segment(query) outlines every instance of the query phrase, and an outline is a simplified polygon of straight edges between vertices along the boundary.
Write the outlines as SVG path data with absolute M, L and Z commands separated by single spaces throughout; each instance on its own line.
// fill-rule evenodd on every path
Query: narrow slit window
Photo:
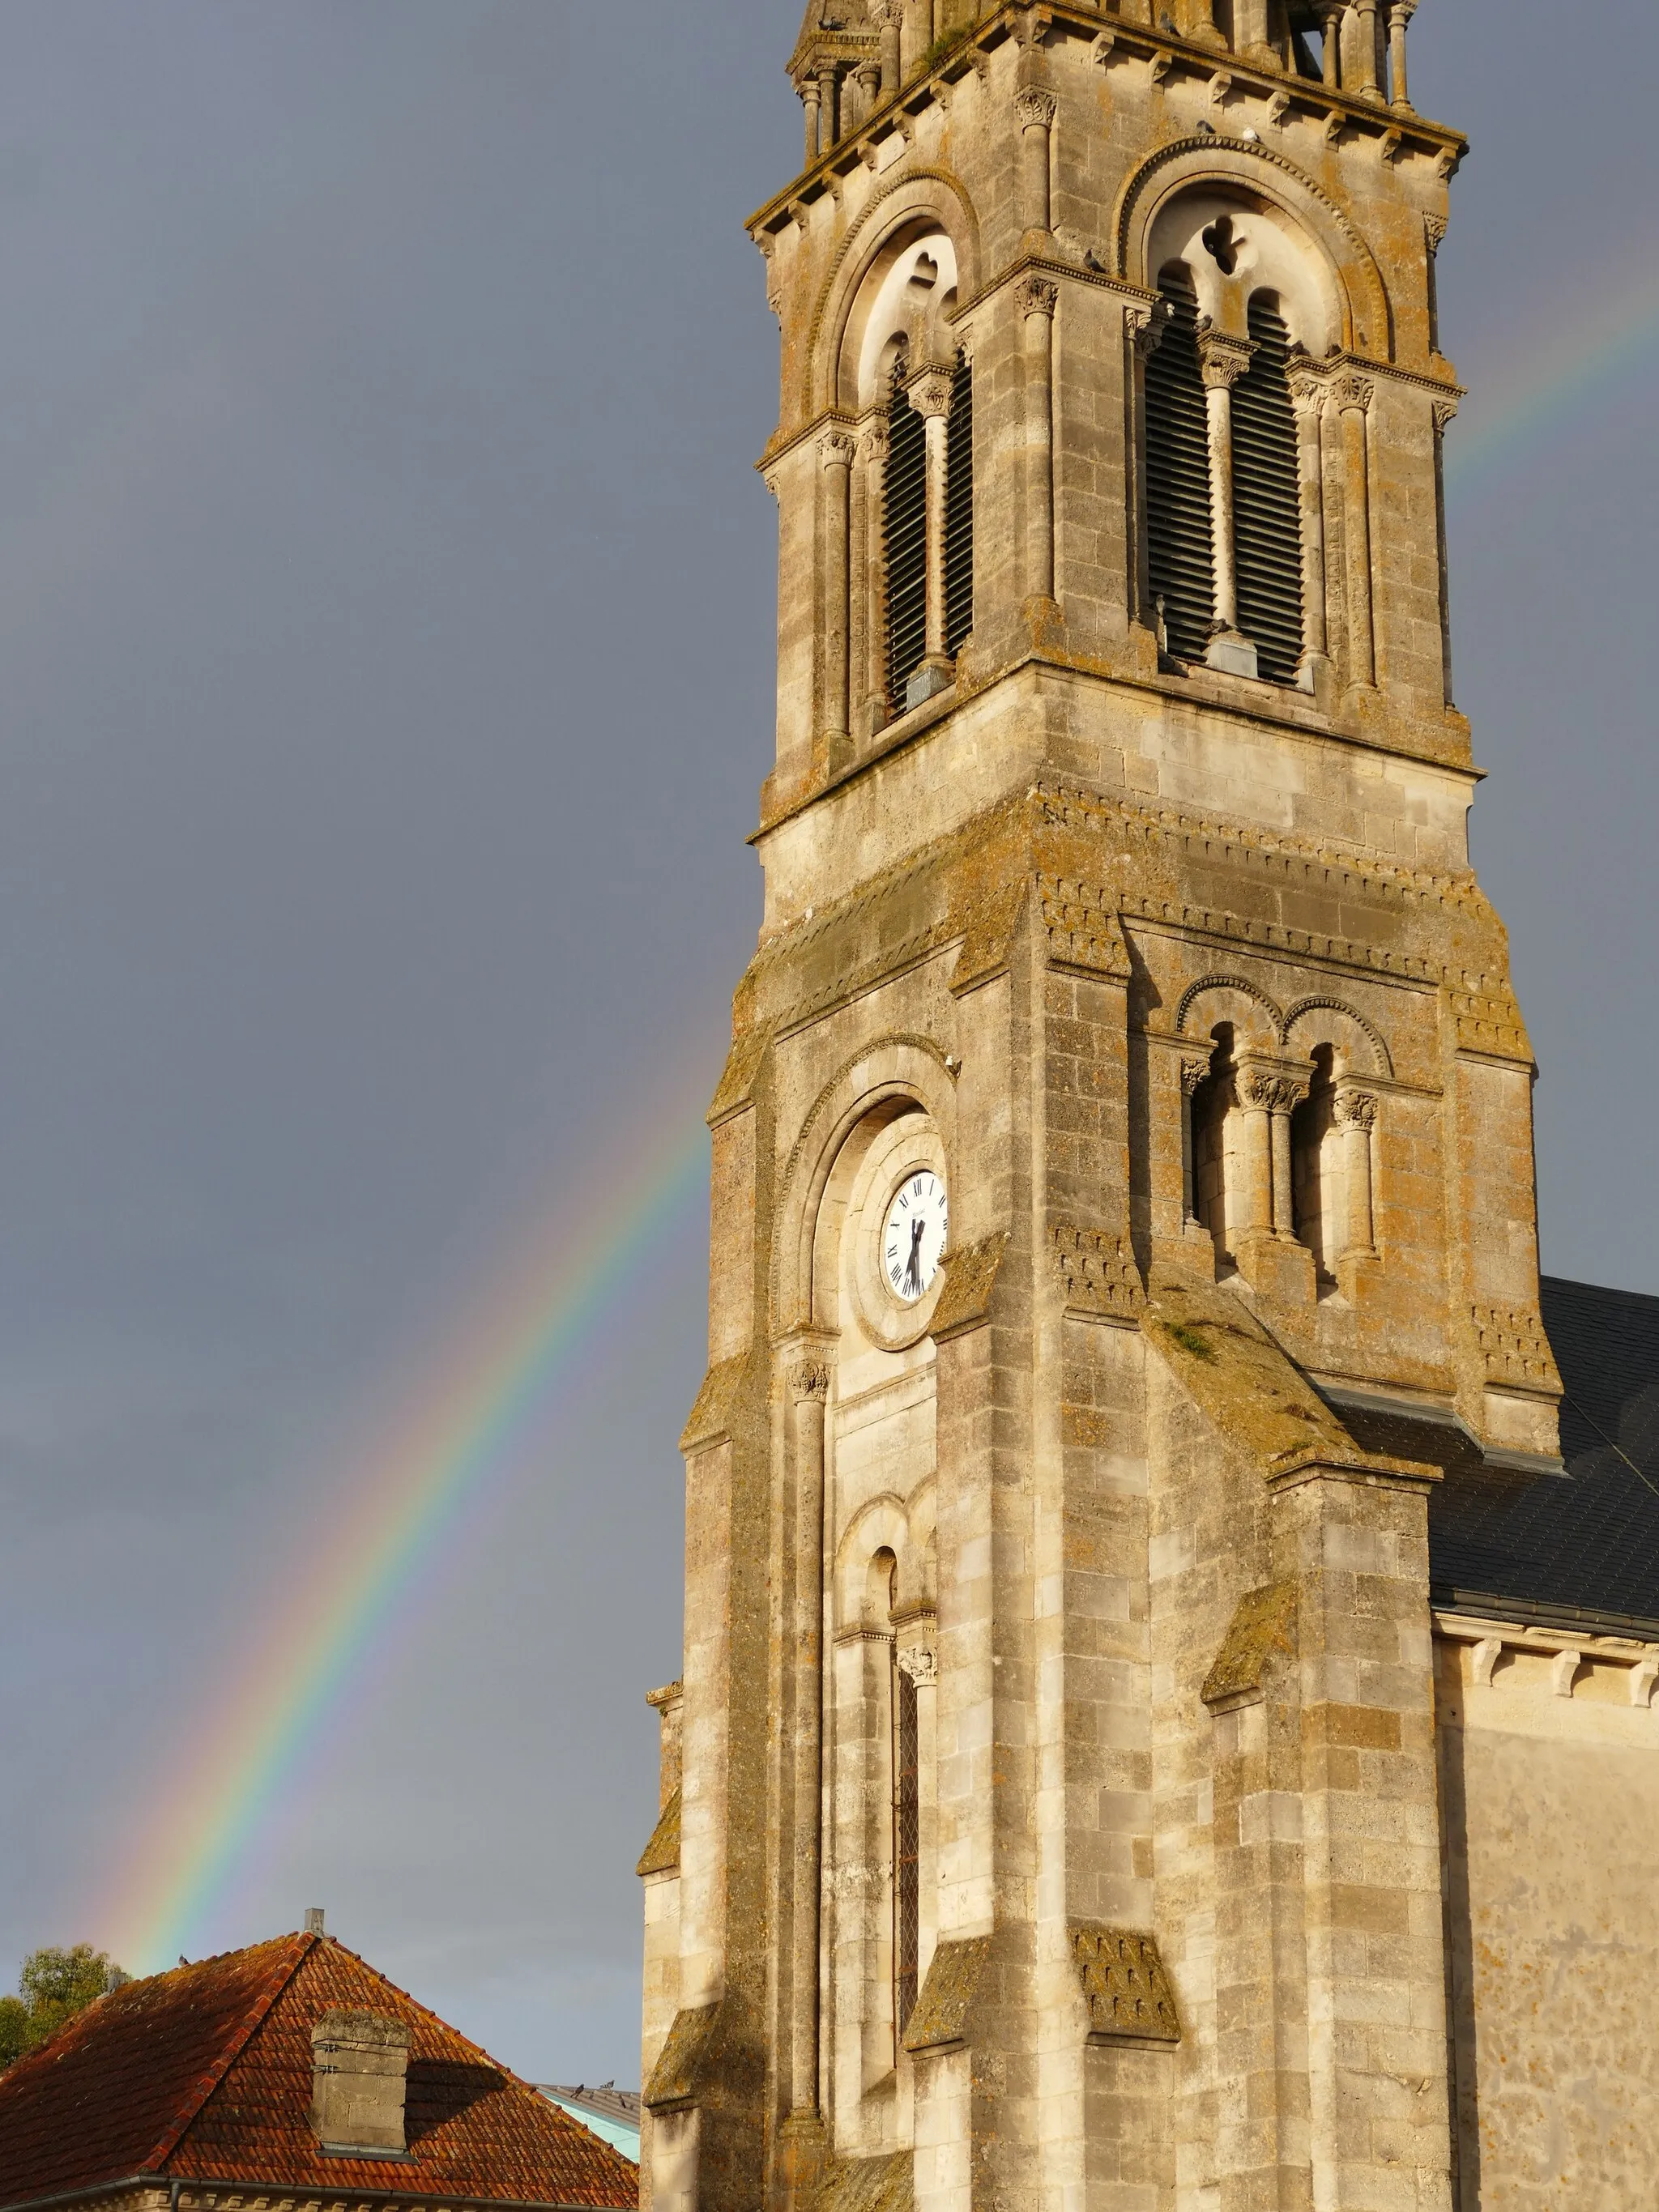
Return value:
M 1247 371 L 1232 387 L 1231 413 L 1238 627 L 1255 645 L 1262 678 L 1283 684 L 1295 684 L 1304 645 L 1297 435 L 1286 372 L 1290 336 L 1273 295 L 1259 292 L 1248 303 L 1249 332 L 1256 347 Z
M 887 688 L 895 711 L 902 713 L 907 684 L 923 659 L 927 647 L 927 488 L 926 428 L 923 416 L 910 404 L 903 386 L 908 366 L 902 360 L 894 371 L 889 413 L 889 444 L 885 485 L 884 543 L 887 592 Z
M 895 1663 L 894 1925 L 895 2002 L 896 2032 L 902 2038 L 918 1996 L 920 1951 L 920 1757 L 918 1692 L 914 1676 Z
M 1146 478 L 1149 568 L 1152 596 L 1161 608 L 1165 648 L 1180 659 L 1203 659 L 1213 618 L 1214 592 L 1206 410 L 1197 348 L 1197 299 L 1189 271 L 1179 264 L 1164 271 L 1159 285 L 1170 312 L 1160 342 L 1146 368 Z
M 973 428 L 972 371 L 965 356 L 958 356 L 953 382 L 952 402 L 948 427 L 948 457 L 945 529 L 945 630 L 947 653 L 954 659 L 972 629 L 974 604 Z

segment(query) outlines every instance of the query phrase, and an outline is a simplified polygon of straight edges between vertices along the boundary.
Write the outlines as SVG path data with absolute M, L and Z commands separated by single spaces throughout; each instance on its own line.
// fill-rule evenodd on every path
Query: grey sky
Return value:
M 612 1123 L 696 1072 L 711 1087 L 759 899 L 746 834 L 769 744 L 773 508 L 750 466 L 772 422 L 775 334 L 741 217 L 793 173 L 799 113 L 781 70 L 797 25 L 793 0 L 579 7 L 547 0 L 12 0 L 0 10 L 0 1977 L 35 1942 L 94 1938 L 124 1843 L 246 1647 L 349 1504 L 341 1437 L 408 1395 L 526 1208 L 587 1187 Z M 635 1858 L 653 1815 L 653 1723 L 641 1693 L 678 1668 L 679 1425 L 702 1368 L 702 1229 L 688 1216 L 639 1273 L 626 1358 L 595 1349 L 556 1442 L 464 1540 L 362 1682 L 204 1945 L 252 1941 L 323 1902 L 343 1937 L 529 2075 L 637 2079 Z M 1658 339 L 1458 489 L 1452 513 L 1457 689 L 1492 781 L 1476 806 L 1476 859 L 1513 932 L 1516 977 L 1535 1046 L 1547 1264 L 1556 1272 L 1659 1291 L 1659 1216 L 1645 1123 L 1659 1075 L 1650 1009 L 1658 784 L 1651 692 Z M 1474 135 L 1441 264 L 1443 341 L 1473 392 L 1451 447 L 1623 290 L 1656 301 L 1659 189 L 1647 143 L 1659 18 L 1636 0 L 1570 11 L 1541 0 L 1425 0 L 1411 33 L 1417 102 Z

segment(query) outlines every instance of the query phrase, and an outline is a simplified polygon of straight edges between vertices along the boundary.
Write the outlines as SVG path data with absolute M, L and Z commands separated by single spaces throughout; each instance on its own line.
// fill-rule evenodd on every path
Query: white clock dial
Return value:
M 930 1170 L 918 1169 L 908 1174 L 890 1203 L 883 1228 L 880 1244 L 880 1267 L 884 1281 L 894 1297 L 906 1304 L 914 1304 L 925 1296 L 935 1279 L 946 1241 L 948 1218 L 945 1188 L 942 1179 Z

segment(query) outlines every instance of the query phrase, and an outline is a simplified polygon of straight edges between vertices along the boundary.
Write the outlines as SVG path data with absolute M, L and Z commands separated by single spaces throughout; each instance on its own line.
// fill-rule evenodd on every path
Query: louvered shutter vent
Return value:
M 1204 658 L 1213 615 L 1213 577 L 1206 402 L 1196 346 L 1197 301 L 1189 274 L 1181 268 L 1165 273 L 1160 285 L 1171 314 L 1146 371 L 1146 463 L 1150 579 L 1154 599 L 1162 599 L 1168 650 L 1181 658 Z
M 947 652 L 953 659 L 973 628 L 973 428 L 971 366 L 959 355 L 953 382 L 952 403 L 948 428 L 948 464 L 945 524 L 945 620 Z
M 903 363 L 895 372 L 889 415 L 889 440 L 884 502 L 884 546 L 887 596 L 887 672 L 889 693 L 895 713 L 903 713 L 907 683 L 926 653 L 927 576 L 926 519 L 926 428 L 923 416 L 911 406 L 902 387 Z
M 1297 430 L 1286 375 L 1288 331 L 1271 295 L 1259 293 L 1249 303 L 1249 331 L 1257 347 L 1247 372 L 1232 388 L 1231 411 L 1238 626 L 1256 647 L 1262 678 L 1285 685 L 1294 683 L 1303 647 L 1302 572 Z

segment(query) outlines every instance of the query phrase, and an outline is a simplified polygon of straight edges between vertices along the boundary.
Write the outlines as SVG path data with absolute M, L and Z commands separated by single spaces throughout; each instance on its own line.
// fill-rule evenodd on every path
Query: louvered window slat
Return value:
M 974 553 L 973 492 L 973 410 L 971 366 L 959 356 L 953 382 L 952 403 L 948 428 L 948 459 L 945 550 L 946 650 L 953 659 L 971 630 L 973 622 Z
M 1168 650 L 1181 658 L 1203 659 L 1213 617 L 1213 572 L 1206 405 L 1196 344 L 1197 302 L 1190 276 L 1182 269 L 1168 270 L 1160 285 L 1171 313 L 1161 341 L 1147 363 L 1145 386 L 1150 579 L 1154 599 L 1162 599 Z
M 910 405 L 902 385 L 903 365 L 895 374 L 890 406 L 884 521 L 887 596 L 887 672 L 889 693 L 896 712 L 903 712 L 906 685 L 926 653 L 927 579 L 926 513 L 926 429 L 923 417 Z
M 1271 295 L 1258 293 L 1249 303 L 1249 330 L 1256 348 L 1247 373 L 1232 386 L 1231 406 L 1235 534 L 1239 629 L 1256 644 L 1261 676 L 1279 684 L 1294 684 L 1303 647 L 1302 569 L 1297 431 L 1287 380 L 1288 331 Z

